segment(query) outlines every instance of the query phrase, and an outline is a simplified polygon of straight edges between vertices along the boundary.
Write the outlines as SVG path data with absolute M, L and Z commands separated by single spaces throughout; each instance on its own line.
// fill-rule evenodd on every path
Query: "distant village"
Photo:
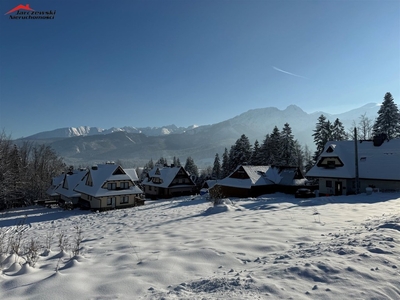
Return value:
M 68 168 L 49 146 L 25 143 L 19 148 L 3 133 L 0 137 L 0 167 L 2 171 L 0 179 L 0 209 L 34 203 L 47 205 L 58 204 L 65 208 L 73 208 L 77 207 L 99 211 L 143 205 L 146 199 L 165 199 L 187 195 L 203 194 L 212 199 L 219 199 L 229 197 L 253 197 L 276 192 L 291 194 L 298 198 L 317 197 L 321 195 L 346 195 L 400 190 L 400 113 L 390 93 L 386 93 L 384 100 L 373 125 L 371 120 L 361 117 L 351 136 L 344 129 L 339 119 L 332 124 L 321 114 L 313 134 L 316 150 L 313 156 L 307 148 L 303 149 L 294 138 L 287 122 L 280 131 L 276 126 L 261 144 L 257 141 L 251 146 L 249 140 L 244 133 L 229 150 L 226 147 L 221 160 L 217 152 L 213 166 L 199 172 L 192 158 L 188 157 L 184 166 L 174 157 L 170 165 L 165 158 L 161 158 L 155 163 L 151 160 L 142 168 L 124 168 L 120 163 L 108 162 L 78 169 Z

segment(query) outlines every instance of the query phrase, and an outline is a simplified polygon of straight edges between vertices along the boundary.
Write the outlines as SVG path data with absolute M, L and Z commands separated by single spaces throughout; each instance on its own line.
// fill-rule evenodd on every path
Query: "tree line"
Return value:
M 313 136 L 316 149 L 313 156 L 307 146 L 302 147 L 296 139 L 294 139 L 290 125 L 286 122 L 281 131 L 275 126 L 271 133 L 266 135 L 265 139 L 261 144 L 256 140 L 253 146 L 251 146 L 248 138 L 243 134 L 229 150 L 226 147 L 221 161 L 218 152 L 215 156 L 211 177 L 217 179 L 224 178 L 234 171 L 237 166 L 245 164 L 256 165 L 295 166 L 306 172 L 315 164 L 325 145 L 329 141 L 339 141 L 359 139 L 368 140 L 378 136 L 382 136 L 388 140 L 400 137 L 400 112 L 391 94 L 388 91 L 385 95 L 377 117 L 374 121 L 370 119 L 364 114 L 359 117 L 358 124 L 354 121 L 351 129 L 347 133 L 342 123 L 338 118 L 332 123 L 323 114 L 319 117 L 312 135 Z M 357 128 L 357 137 L 354 136 L 354 128 Z
M 311 164 L 311 153 L 307 146 L 303 147 L 300 144 L 294 137 L 289 123 L 285 123 L 281 131 L 276 125 L 271 132 L 267 134 L 261 144 L 257 139 L 252 146 L 244 133 L 229 149 L 225 148 L 221 161 L 219 154 L 216 153 L 213 165 L 211 177 L 215 179 L 224 178 L 234 171 L 240 165 L 261 165 L 290 166 L 304 168 Z
M 0 209 L 26 204 L 32 204 L 34 200 L 43 198 L 51 183 L 52 178 L 60 174 L 66 170 L 66 166 L 61 159 L 49 145 L 41 144 L 35 144 L 31 142 L 25 142 L 19 147 L 13 143 L 10 136 L 7 136 L 4 131 L 0 135 Z

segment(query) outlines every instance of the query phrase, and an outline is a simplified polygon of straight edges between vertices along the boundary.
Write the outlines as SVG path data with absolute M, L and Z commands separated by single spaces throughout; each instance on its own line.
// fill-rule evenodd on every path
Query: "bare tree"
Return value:
M 359 117 L 358 127 L 359 139 L 366 140 L 368 140 L 372 138 L 373 120 L 367 117 L 365 112 L 364 114 Z
M 365 112 L 364 115 L 363 113 L 359 118 L 359 120 L 357 124 L 353 119 L 352 126 L 348 132 L 348 135 L 350 140 L 354 140 L 355 139 L 354 132 L 354 128 L 357 128 L 357 139 L 364 140 L 368 140 L 372 139 L 373 124 L 373 120 L 367 117 Z

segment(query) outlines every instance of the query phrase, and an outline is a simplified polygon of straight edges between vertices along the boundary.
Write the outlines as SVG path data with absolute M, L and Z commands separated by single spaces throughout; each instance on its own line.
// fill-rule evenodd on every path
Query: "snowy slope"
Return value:
M 0 218 L 1 233 L 12 234 L 16 224 L 23 219 L 25 225 L 20 228 L 26 241 L 33 237 L 45 245 L 46 236 L 54 231 L 50 253 L 41 249 L 42 255 L 34 268 L 27 266 L 21 257 L 1 256 L 0 296 L 4 299 L 366 299 L 400 299 L 400 193 L 389 194 L 377 193 L 369 196 L 363 194 L 355 196 L 325 197 L 299 202 L 291 196 L 277 194 L 264 196 L 257 199 L 231 199 L 234 205 L 226 204 L 214 207 L 204 198 L 183 198 L 164 201 L 149 201 L 142 207 L 98 213 L 31 207 L 3 213 Z M 70 242 L 74 241 L 75 225 L 83 229 L 80 255 L 71 258 L 70 246 L 65 252 L 59 252 L 58 237 L 61 232 L 66 233 Z

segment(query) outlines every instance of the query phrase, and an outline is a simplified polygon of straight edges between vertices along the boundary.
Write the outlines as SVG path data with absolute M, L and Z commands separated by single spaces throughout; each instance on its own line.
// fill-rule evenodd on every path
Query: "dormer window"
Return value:
M 332 169 L 336 167 L 335 165 L 335 161 L 333 160 L 328 160 L 327 163 L 327 168 L 328 168 Z
M 116 190 L 116 183 L 107 183 L 107 189 L 110 190 Z
M 120 188 L 123 189 L 128 189 L 129 187 L 129 182 L 121 182 L 120 184 Z
M 152 182 L 157 184 L 161 184 L 163 181 L 161 178 L 155 177 L 152 179 Z

